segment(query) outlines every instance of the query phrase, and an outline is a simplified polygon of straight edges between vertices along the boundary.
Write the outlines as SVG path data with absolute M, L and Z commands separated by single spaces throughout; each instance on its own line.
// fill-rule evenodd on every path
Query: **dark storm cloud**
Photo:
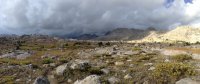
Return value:
M 114 28 L 122 27 L 135 28 L 146 28 L 151 26 L 158 28 L 169 28 L 181 25 L 191 24 L 195 23 L 195 24 L 199 22 L 199 15 L 197 15 L 200 11 L 198 6 L 199 2 L 198 0 L 194 0 L 192 3 L 188 2 L 184 4 L 185 0 L 173 0 L 173 3 L 170 3 L 170 7 L 166 8 L 165 5 L 165 0 L 107 0 L 0 0 L 0 33 L 16 33 L 18 34 L 31 33 L 54 34 L 63 35 L 61 34 L 79 33 L 99 33 L 104 32 L 110 30 Z

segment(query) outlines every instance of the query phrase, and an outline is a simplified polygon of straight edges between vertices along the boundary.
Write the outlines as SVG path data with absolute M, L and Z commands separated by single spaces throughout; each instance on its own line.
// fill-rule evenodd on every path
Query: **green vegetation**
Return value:
M 161 84 L 164 84 L 177 81 L 178 79 L 189 76 L 193 76 L 197 74 L 196 73 L 194 69 L 195 68 L 187 64 L 179 63 L 160 63 L 158 64 L 157 64 L 155 69 L 152 73 L 152 75 L 154 79 L 153 81 L 155 81 L 159 83 L 159 84 L 163 83 Z
M 0 77 L 0 84 L 14 84 L 14 81 L 15 77 L 13 76 L 2 76 L 4 77 Z
M 142 61 L 149 60 L 154 56 L 146 55 L 140 55 L 137 61 L 139 62 Z
M 143 50 L 139 47 L 135 47 L 131 49 L 134 51 L 138 51 Z
M 69 61 L 65 58 L 61 58 L 60 57 L 59 62 L 63 63 L 67 63 Z
M 49 58 L 46 58 L 42 60 L 42 63 L 45 64 L 49 64 L 54 62 L 53 59 Z
M 90 74 L 94 74 L 101 75 L 104 73 L 102 72 L 100 67 L 93 67 L 88 70 L 90 73 Z
M 1 60 L 0 58 L 0 65 L 2 63 L 6 63 L 10 65 L 27 65 L 33 63 L 31 61 L 27 60 L 19 60 L 6 58 L 2 58 Z
M 172 57 L 172 59 L 178 62 L 183 62 L 187 60 L 191 60 L 193 58 L 189 55 L 181 54 L 180 55 L 176 55 Z

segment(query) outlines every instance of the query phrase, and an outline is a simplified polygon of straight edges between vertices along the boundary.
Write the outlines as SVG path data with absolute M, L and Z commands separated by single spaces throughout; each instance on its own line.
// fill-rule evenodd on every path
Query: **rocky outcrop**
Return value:
M 33 54 L 31 52 L 21 51 L 22 50 L 18 50 L 7 54 L 1 55 L 0 58 L 11 58 L 22 59 L 26 59 L 26 58 L 31 56 Z
M 100 77 L 96 75 L 91 75 L 82 80 L 78 80 L 73 84 L 101 84 L 100 81 Z

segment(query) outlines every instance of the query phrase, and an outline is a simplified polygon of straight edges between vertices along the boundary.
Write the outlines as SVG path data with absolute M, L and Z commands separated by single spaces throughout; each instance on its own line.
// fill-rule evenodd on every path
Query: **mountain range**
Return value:
M 113 40 L 116 41 L 121 41 L 121 40 L 125 41 L 134 40 L 138 40 L 143 38 L 149 35 L 150 33 L 150 31 L 156 31 L 156 29 L 152 27 L 149 28 L 144 30 L 142 29 L 138 29 L 130 28 L 132 29 L 126 28 L 118 28 L 111 31 L 109 31 L 102 35 L 90 34 L 83 34 L 78 36 L 72 37 L 73 39 L 84 40 L 94 40 L 109 41 Z
M 156 30 L 156 29 L 152 27 L 145 29 L 138 29 L 130 28 L 132 29 L 126 28 L 118 28 L 111 31 L 107 32 L 103 35 L 99 35 L 99 36 L 95 34 L 84 34 L 74 37 L 74 39 L 83 40 L 92 40 L 109 41 L 121 41 L 138 42 L 177 42 L 181 41 L 193 43 L 198 42 L 200 42 L 200 28 L 196 28 L 191 26 L 180 26 L 171 30 L 164 30 L 166 31 Z

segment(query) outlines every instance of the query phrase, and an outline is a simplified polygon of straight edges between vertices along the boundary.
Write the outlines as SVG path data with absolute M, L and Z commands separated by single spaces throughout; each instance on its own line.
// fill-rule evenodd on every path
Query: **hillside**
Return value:
M 161 34 L 155 31 L 151 32 L 150 33 L 149 35 L 141 40 L 136 40 L 136 42 L 172 42 L 183 41 L 192 43 L 196 43 L 196 42 L 200 41 L 200 30 L 199 28 L 195 28 L 190 26 L 182 26 L 178 27 L 173 30 L 169 31 L 165 33 L 161 33 Z
M 137 29 L 133 29 L 123 28 L 120 28 L 116 29 L 112 31 L 107 32 L 104 36 L 99 36 L 101 37 L 96 38 L 96 40 L 107 40 L 105 41 L 110 40 L 119 40 L 117 41 L 126 40 L 138 40 L 143 38 L 149 35 L 150 33 L 150 31 L 155 31 L 155 29 L 151 28 L 146 29 L 148 30 Z

